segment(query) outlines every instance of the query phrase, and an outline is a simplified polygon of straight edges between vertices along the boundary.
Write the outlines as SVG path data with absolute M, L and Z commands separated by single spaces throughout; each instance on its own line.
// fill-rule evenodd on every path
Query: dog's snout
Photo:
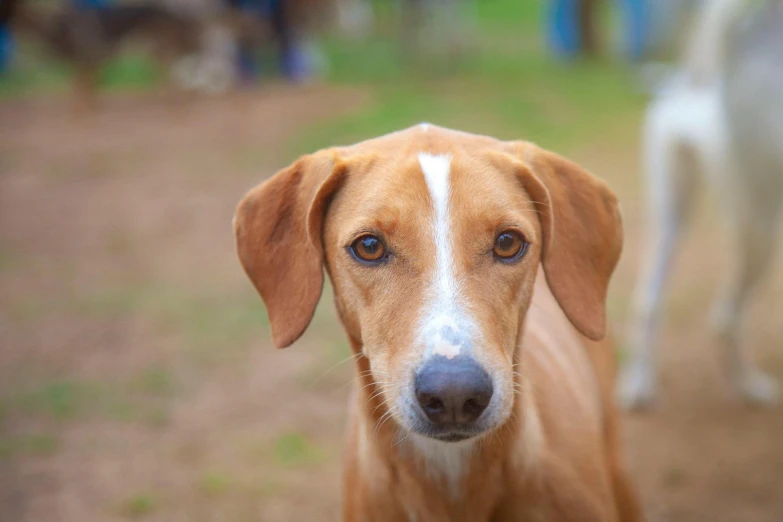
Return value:
M 424 365 L 417 375 L 415 381 L 415 392 L 419 405 L 429 420 L 439 426 L 462 425 L 476 421 L 490 402 L 493 392 L 492 380 L 485 370 L 471 358 L 461 357 L 450 359 L 443 357 L 436 357 Z

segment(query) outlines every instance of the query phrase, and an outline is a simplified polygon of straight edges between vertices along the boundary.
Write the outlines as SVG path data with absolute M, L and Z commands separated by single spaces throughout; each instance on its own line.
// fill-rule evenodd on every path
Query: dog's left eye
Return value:
M 494 256 L 501 261 L 508 262 L 514 261 L 522 257 L 527 249 L 528 244 L 524 237 L 519 233 L 513 230 L 507 230 L 499 234 L 496 239 L 493 249 Z
M 356 239 L 351 245 L 350 250 L 354 257 L 361 261 L 369 263 L 376 263 L 384 260 L 387 254 L 386 249 L 381 240 L 377 237 L 370 234 L 366 234 Z

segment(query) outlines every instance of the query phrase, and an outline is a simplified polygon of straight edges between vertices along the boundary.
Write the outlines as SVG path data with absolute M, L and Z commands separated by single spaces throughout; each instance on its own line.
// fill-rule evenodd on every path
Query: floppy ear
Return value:
M 623 236 L 621 219 L 617 198 L 604 181 L 567 159 L 528 143 L 514 143 L 515 154 L 524 164 L 518 171 L 518 175 L 527 191 L 533 199 L 540 216 L 543 237 L 542 252 L 542 263 L 548 284 L 555 297 L 572 324 L 583 334 L 593 340 L 603 339 L 606 330 L 605 303 L 610 278 L 621 254 Z
M 271 327 L 273 343 L 280 348 L 288 346 L 298 339 L 310 323 L 321 294 L 323 285 L 323 249 L 321 243 L 321 229 L 328 199 L 339 184 L 344 168 L 339 162 L 335 150 L 325 150 L 312 155 L 305 156 L 248 192 L 238 205 L 234 219 L 234 229 L 237 251 L 241 264 L 265 303 Z

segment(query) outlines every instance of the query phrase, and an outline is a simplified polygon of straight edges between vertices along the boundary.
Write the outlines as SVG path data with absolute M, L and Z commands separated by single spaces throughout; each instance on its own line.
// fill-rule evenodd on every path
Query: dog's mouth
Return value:
M 430 438 L 444 442 L 455 443 L 464 441 L 474 437 L 478 434 L 476 434 L 457 432 L 453 432 L 444 434 L 434 435 Z
M 418 435 L 441 442 L 452 443 L 456 443 L 483 436 L 493 428 L 482 420 L 467 424 L 437 425 L 417 416 L 418 417 L 414 422 L 411 430 Z

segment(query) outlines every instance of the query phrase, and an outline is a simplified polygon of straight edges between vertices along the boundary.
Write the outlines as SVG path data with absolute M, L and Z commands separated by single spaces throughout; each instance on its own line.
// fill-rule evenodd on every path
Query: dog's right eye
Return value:
M 511 263 L 521 258 L 527 250 L 528 244 L 524 237 L 520 233 L 513 230 L 506 230 L 497 236 L 493 250 L 494 256 L 499 260 L 506 263 Z
M 382 241 L 376 236 L 369 234 L 365 234 L 356 239 L 350 246 L 350 253 L 358 260 L 367 263 L 377 263 L 383 261 L 387 256 L 387 251 Z

